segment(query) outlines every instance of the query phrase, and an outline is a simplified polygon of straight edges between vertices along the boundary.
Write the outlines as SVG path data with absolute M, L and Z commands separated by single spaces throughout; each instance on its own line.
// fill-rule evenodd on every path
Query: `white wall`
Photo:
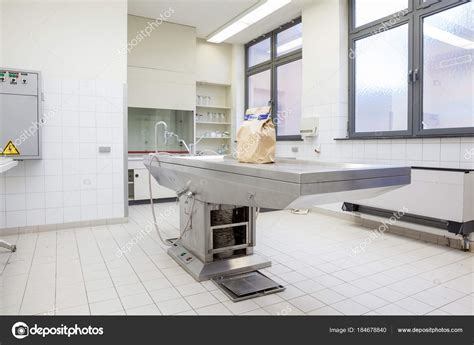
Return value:
M 320 120 L 320 137 L 303 142 L 278 142 L 277 155 L 282 156 L 296 156 L 308 159 L 318 159 L 328 161 L 335 161 L 409 165 L 417 166 L 474 169 L 474 154 L 465 154 L 474 148 L 474 137 L 465 138 L 373 140 L 336 141 L 332 139 L 345 137 L 347 132 L 348 106 L 348 69 L 347 0 L 321 0 L 307 5 L 302 11 L 303 31 L 303 116 L 318 116 Z M 315 154 L 314 149 L 321 144 L 321 154 Z M 291 147 L 300 147 L 297 154 L 291 152 Z
M 235 148 L 236 133 L 243 120 L 245 112 L 245 50 L 244 45 L 238 44 L 234 44 L 232 47 L 232 66 L 231 70 L 232 86 L 231 90 L 232 98 L 232 115 L 234 119 L 232 131 L 232 146 Z
M 126 81 L 126 55 L 120 53 L 126 41 L 127 0 L 37 2 L 32 0 L 3 0 L 0 15 L 0 66 L 7 67 L 38 70 L 43 73 L 45 98 L 44 111 L 54 114 L 43 128 L 43 160 L 21 162 L 17 167 L 0 176 L 0 228 L 14 228 L 28 226 L 50 225 L 73 222 L 124 217 L 125 203 L 124 199 L 123 132 L 124 85 Z M 112 146 L 111 154 L 98 154 L 98 146 Z
M 232 51 L 232 45 L 226 44 L 219 44 L 209 43 L 205 40 L 201 39 L 197 39 L 196 50 L 196 77 L 197 81 L 221 84 L 231 84 Z
M 188 110 L 195 110 L 196 86 L 196 39 L 195 28 L 164 22 L 155 27 L 150 36 L 129 47 L 128 64 L 128 106 L 133 107 Z M 154 19 L 128 15 L 128 42 L 132 42 Z M 170 20 L 172 21 L 172 14 Z
M 195 28 L 171 23 L 164 22 L 157 26 L 146 39 L 133 46 L 129 45 L 128 74 L 128 106 L 168 109 L 196 110 L 196 94 L 207 88 L 206 92 L 212 95 L 213 102 L 232 107 L 232 118 L 238 118 L 237 113 L 243 118 L 244 110 L 244 59 L 245 55 L 243 45 L 217 44 L 209 43 L 205 40 L 196 37 Z M 155 19 L 147 18 L 128 15 L 128 41 L 130 42 Z M 227 90 L 212 84 L 231 85 L 230 91 L 224 95 L 218 95 L 213 92 Z M 199 86 L 200 90 L 196 91 L 196 82 L 205 82 Z M 201 142 L 198 148 L 203 148 L 205 143 Z M 232 129 L 233 137 L 235 133 L 235 125 Z M 172 13 L 168 20 L 173 21 Z

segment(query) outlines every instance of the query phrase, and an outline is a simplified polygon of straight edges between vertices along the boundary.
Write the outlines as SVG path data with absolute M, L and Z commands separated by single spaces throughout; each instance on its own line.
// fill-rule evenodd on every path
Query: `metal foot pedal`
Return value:
M 258 271 L 254 271 L 236 275 L 218 277 L 210 279 L 234 302 L 235 302 L 258 297 L 285 290 L 285 288 Z

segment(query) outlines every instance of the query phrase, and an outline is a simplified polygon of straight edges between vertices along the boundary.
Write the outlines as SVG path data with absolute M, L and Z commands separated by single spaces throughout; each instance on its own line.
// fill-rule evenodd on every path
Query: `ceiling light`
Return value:
M 219 32 L 214 35 L 209 39 L 208 38 L 208 42 L 215 43 L 220 43 L 224 41 L 228 38 L 234 36 L 234 35 L 248 27 L 249 26 L 245 24 L 240 22 L 235 22 L 223 30 Z
M 465 49 L 474 49 L 474 42 L 470 40 L 463 38 L 440 29 L 426 23 L 425 22 L 423 30 L 424 34 L 432 38 L 450 45 L 458 47 Z
M 231 37 L 235 35 L 246 28 L 291 2 L 291 0 L 268 0 L 252 10 L 243 16 L 233 23 L 212 35 L 207 41 L 213 43 L 220 43 Z

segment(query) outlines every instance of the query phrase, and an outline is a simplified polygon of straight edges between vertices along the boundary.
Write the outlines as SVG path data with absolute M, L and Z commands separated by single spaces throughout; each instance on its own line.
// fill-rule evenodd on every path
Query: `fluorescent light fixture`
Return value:
M 293 40 L 282 45 L 277 48 L 277 54 L 280 55 L 284 53 L 292 50 L 301 46 L 302 46 L 302 37 L 300 37 L 298 38 Z
M 268 0 L 252 10 L 233 23 L 214 34 L 206 41 L 213 43 L 220 43 L 233 36 L 255 23 L 286 5 L 292 1 L 290 0 Z
M 228 38 L 233 36 L 239 32 L 247 28 L 248 26 L 249 25 L 239 22 L 235 22 L 235 23 L 231 25 L 219 32 L 214 35 L 210 38 L 209 37 L 208 42 L 215 43 L 220 43 L 224 41 Z
M 465 49 L 474 49 L 474 42 L 469 40 L 450 33 L 446 31 L 440 29 L 426 23 L 425 22 L 423 29 L 424 34 L 432 38 L 447 44 Z

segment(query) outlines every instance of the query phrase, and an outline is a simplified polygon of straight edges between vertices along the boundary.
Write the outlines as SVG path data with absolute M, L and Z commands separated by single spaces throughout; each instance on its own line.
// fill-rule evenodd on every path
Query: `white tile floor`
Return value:
M 448 248 L 388 234 L 370 244 L 365 253 L 350 258 L 350 249 L 370 235 L 370 230 L 340 219 L 314 213 L 300 217 L 285 211 L 259 214 L 257 251 L 272 260 L 274 266 L 262 271 L 287 287 L 284 292 L 237 303 L 232 302 L 210 282 L 197 283 L 167 255 L 154 232 L 147 234 L 145 228 L 150 222 L 150 207 L 145 205 L 130 207 L 130 220 L 128 224 L 29 234 L 4 238 L 19 245 L 16 254 L 0 249 L 0 314 L 93 315 L 158 315 L 162 314 L 197 315 L 297 315 L 301 314 L 320 315 L 378 315 L 417 315 L 474 314 L 474 255 Z M 177 235 L 178 212 L 172 212 L 161 225 L 170 238 Z M 155 207 L 162 212 L 177 209 L 176 204 L 160 204 Z M 116 255 L 128 245 L 124 255 Z

